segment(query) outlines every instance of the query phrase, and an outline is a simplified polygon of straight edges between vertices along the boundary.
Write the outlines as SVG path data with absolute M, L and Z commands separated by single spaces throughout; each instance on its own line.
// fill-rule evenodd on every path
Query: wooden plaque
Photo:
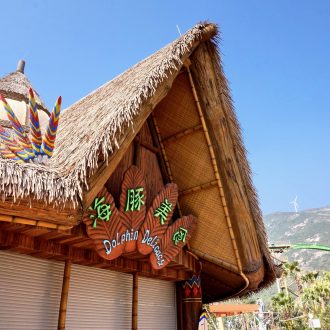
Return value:
M 165 186 L 154 199 L 147 213 L 145 205 L 146 197 L 145 181 L 141 171 L 135 166 L 131 166 L 125 173 L 120 196 L 120 210 L 116 209 L 113 198 L 106 188 L 103 188 L 87 211 L 84 215 L 83 220 L 86 225 L 88 236 L 93 240 L 97 253 L 103 258 L 110 260 L 117 258 L 124 253 L 137 251 L 143 255 L 150 255 L 149 259 L 151 264 L 154 269 L 160 269 L 165 267 L 179 253 L 182 248 L 189 240 L 197 224 L 197 220 L 193 215 L 185 216 L 176 220 L 173 224 L 169 225 L 178 199 L 178 189 L 176 184 L 172 183 Z

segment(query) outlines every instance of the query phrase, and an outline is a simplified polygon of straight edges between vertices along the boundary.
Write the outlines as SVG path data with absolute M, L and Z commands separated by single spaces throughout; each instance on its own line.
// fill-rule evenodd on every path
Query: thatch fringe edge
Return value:
M 235 145 L 236 158 L 244 183 L 252 216 L 254 220 L 258 239 L 260 246 L 262 252 L 267 261 L 270 272 L 274 274 L 273 263 L 268 246 L 268 239 L 263 220 L 262 213 L 259 206 L 259 200 L 257 192 L 253 184 L 252 177 L 252 173 L 247 156 L 247 151 L 244 145 L 242 136 L 241 127 L 237 118 L 233 101 L 231 97 L 231 93 L 228 81 L 224 73 L 218 46 L 221 40 L 220 35 L 218 34 L 206 43 L 210 45 L 209 49 L 214 53 L 210 55 L 214 58 L 214 67 L 217 74 L 217 86 L 219 93 L 223 94 L 223 99 L 227 103 L 224 109 L 229 119 L 229 123 Z
M 47 203 L 52 203 L 56 206 L 64 205 L 65 202 L 72 202 L 76 206 L 83 195 L 83 190 L 88 189 L 87 176 L 97 169 L 97 161 L 101 152 L 106 162 L 117 147 L 119 148 L 118 141 L 122 135 L 123 127 L 133 127 L 134 118 L 138 113 L 143 102 L 153 96 L 159 85 L 164 82 L 172 71 L 179 70 L 183 64 L 181 60 L 184 55 L 191 51 L 191 45 L 196 41 L 201 40 L 204 32 L 205 24 L 199 24 L 183 35 L 173 43 L 163 48 L 163 50 L 168 48 L 166 55 L 159 66 L 153 68 L 145 78 L 145 82 L 136 90 L 135 97 L 125 102 L 120 108 L 116 109 L 116 116 L 112 118 L 107 127 L 99 137 L 95 140 L 86 157 L 82 158 L 74 169 L 70 173 L 65 173 L 65 169 L 54 169 L 50 166 L 36 166 L 32 164 L 17 164 L 13 161 L 9 160 L 0 160 L 0 186 L 2 200 L 9 196 L 13 196 L 14 200 L 33 195 L 33 198 L 43 200 Z M 134 66 L 132 68 L 128 70 L 134 70 Z

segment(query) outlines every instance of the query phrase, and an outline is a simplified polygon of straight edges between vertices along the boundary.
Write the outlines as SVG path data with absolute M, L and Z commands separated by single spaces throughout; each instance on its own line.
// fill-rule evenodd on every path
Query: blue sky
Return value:
M 18 59 L 24 58 L 27 63 L 25 72 L 47 105 L 51 107 L 57 96 L 62 94 L 64 106 L 69 105 L 179 36 L 175 25 L 178 25 L 183 33 L 199 21 L 208 20 L 219 24 L 222 33 L 221 50 L 225 71 L 230 83 L 238 117 L 242 127 L 245 142 L 263 212 L 284 211 L 293 210 L 289 203 L 297 194 L 301 209 L 330 205 L 329 196 L 330 173 L 329 169 L 330 117 L 330 42 L 330 1 L 285 0 L 269 1 L 260 0 L 176 1 L 94 1 L 72 0 L 8 1 L 0 0 L 1 10 L 0 77 L 15 70 Z

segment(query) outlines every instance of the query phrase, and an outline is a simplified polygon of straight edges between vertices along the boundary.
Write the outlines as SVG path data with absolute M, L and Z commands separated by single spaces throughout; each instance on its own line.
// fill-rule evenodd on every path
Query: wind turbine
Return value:
M 296 196 L 294 200 L 290 202 L 291 205 L 292 203 L 295 210 L 295 213 L 298 213 L 298 207 L 299 205 L 297 201 L 298 197 Z
M 178 32 L 181 37 L 181 34 L 182 36 L 181 31 L 178 24 L 176 26 Z

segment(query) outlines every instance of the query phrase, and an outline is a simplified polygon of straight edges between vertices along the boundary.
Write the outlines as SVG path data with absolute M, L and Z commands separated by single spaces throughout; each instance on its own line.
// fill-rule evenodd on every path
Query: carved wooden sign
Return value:
M 117 210 L 113 198 L 106 188 L 102 190 L 84 215 L 83 220 L 86 225 L 88 236 L 93 240 L 97 253 L 103 258 L 112 260 L 120 256 L 124 253 L 137 251 L 143 255 L 150 255 L 149 259 L 151 264 L 154 269 L 159 269 L 163 268 L 179 253 L 182 248 L 189 240 L 197 224 L 197 219 L 191 215 L 182 217 L 169 225 L 171 219 L 178 199 L 178 189 L 176 184 L 167 184 L 158 194 L 153 201 L 150 208 L 146 211 L 145 203 L 146 199 L 145 181 L 141 172 L 136 166 L 131 166 L 126 172 L 123 180 L 120 199 L 120 209 Z

